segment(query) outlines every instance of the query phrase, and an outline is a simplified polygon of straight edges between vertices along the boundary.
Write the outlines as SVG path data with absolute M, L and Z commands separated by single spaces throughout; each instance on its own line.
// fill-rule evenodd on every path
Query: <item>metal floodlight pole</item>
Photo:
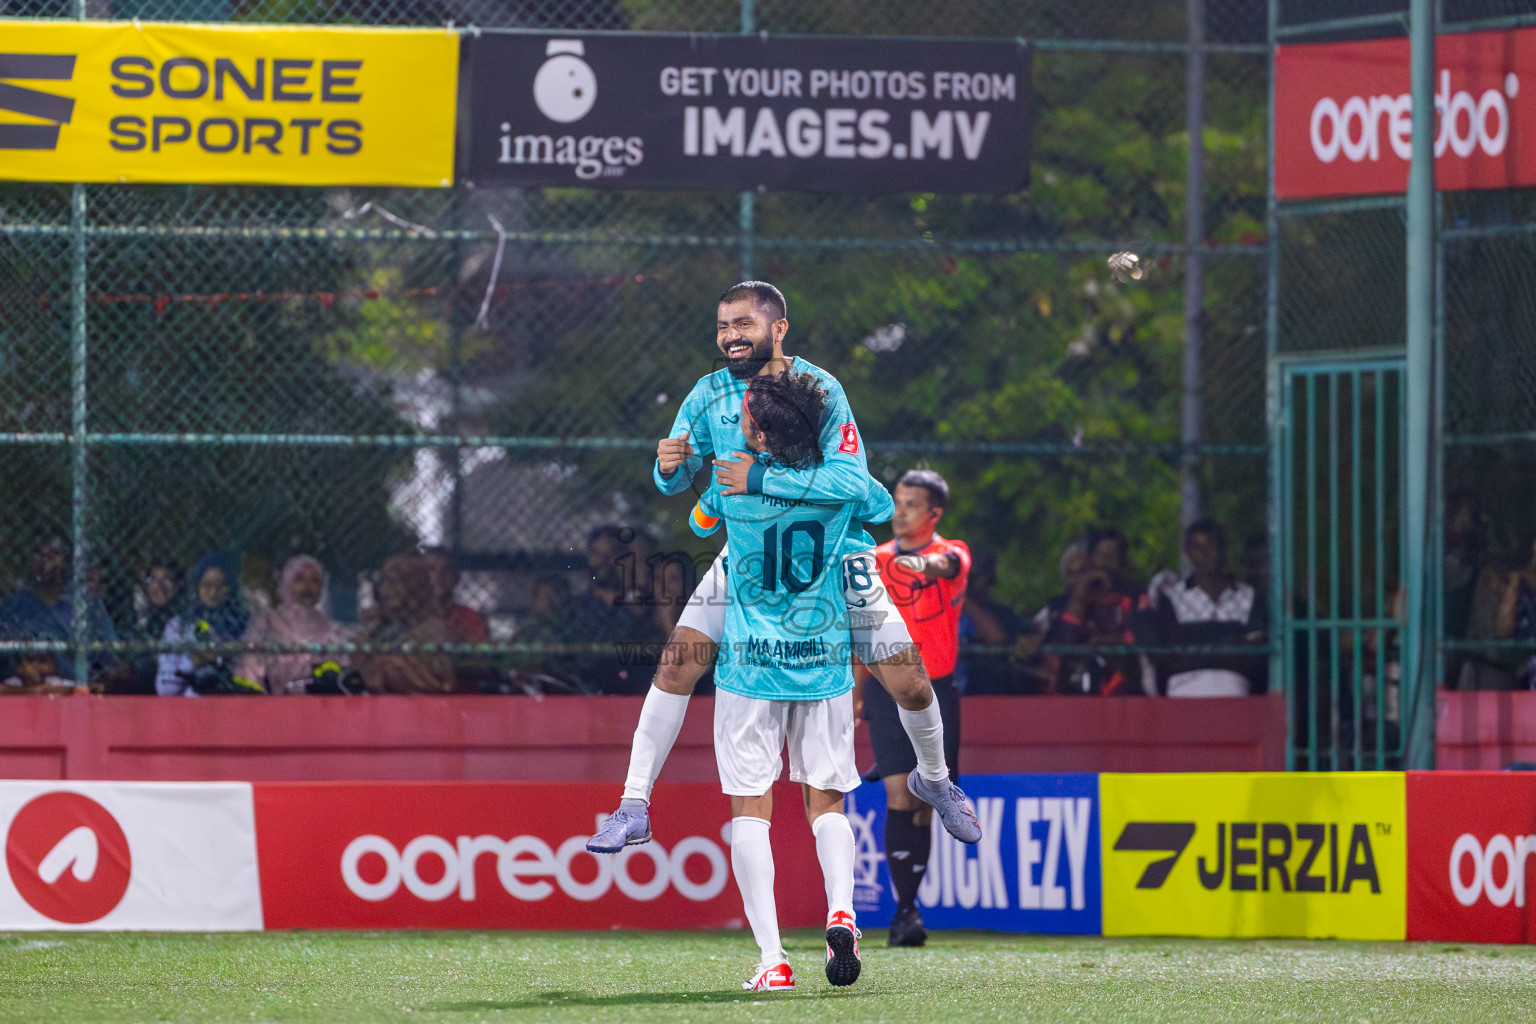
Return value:
M 1201 394 L 1203 327 L 1203 270 L 1201 249 L 1204 238 L 1204 213 L 1203 140 L 1205 63 L 1204 44 L 1204 0 L 1187 0 L 1188 42 L 1186 69 L 1186 131 L 1188 140 L 1185 199 L 1185 241 L 1184 324 L 1185 339 L 1182 362 L 1181 441 L 1185 448 L 1180 465 L 1181 526 L 1186 527 L 1202 515 L 1201 484 L 1196 449 L 1202 439 L 1202 398 Z
M 451 431 L 457 437 L 463 437 L 463 394 L 464 390 L 463 335 L 470 325 L 469 310 L 464 301 L 464 243 L 461 234 L 452 241 L 451 264 L 457 285 L 451 292 L 449 346 L 449 369 L 451 377 Z M 447 456 L 451 477 L 451 491 L 447 529 L 441 541 L 456 561 L 461 557 L 464 510 L 463 447 L 455 445 L 445 453 L 440 452 L 439 457 Z M 454 227 L 462 229 L 467 219 L 465 208 L 467 197 L 460 186 L 454 190 L 449 206 Z
M 72 548 L 71 621 L 74 679 L 77 684 L 86 685 L 89 677 L 89 660 L 86 646 L 90 639 L 86 583 L 89 553 L 87 543 L 87 447 L 85 435 L 87 418 L 87 309 L 86 300 L 87 272 L 86 193 L 84 184 L 74 184 L 72 193 L 71 214 L 73 233 L 71 296 L 71 430 L 70 438 L 72 490 L 71 544 Z
M 1429 602 L 1427 560 L 1430 499 L 1430 423 L 1435 295 L 1434 186 L 1434 97 L 1435 47 L 1434 0 L 1411 0 L 1409 25 L 1412 110 L 1412 148 L 1407 200 L 1405 395 L 1405 557 L 1402 571 L 1407 603 L 1403 641 L 1402 716 L 1406 739 L 1405 767 L 1422 769 L 1434 767 L 1434 686 L 1429 675 L 1431 640 L 1427 632 Z
M 70 229 L 72 248 L 71 304 L 71 431 L 70 435 L 72 492 L 71 497 L 71 543 L 72 555 L 71 578 L 71 630 L 74 681 L 81 686 L 89 682 L 89 661 L 86 645 L 90 638 L 86 588 L 88 557 L 86 538 L 86 503 L 87 497 L 86 394 L 87 320 L 86 292 L 87 272 L 87 201 L 84 184 L 75 183 L 72 188 Z M 88 18 L 87 0 L 74 0 L 73 13 L 77 21 Z
M 1287 492 L 1282 457 L 1285 439 L 1281 428 L 1284 406 L 1281 391 L 1281 378 L 1275 357 L 1279 346 L 1280 225 L 1274 178 L 1276 143 L 1274 48 L 1278 38 L 1279 0 L 1268 0 L 1267 150 L 1265 232 L 1265 299 L 1266 411 L 1269 496 L 1266 521 L 1270 568 L 1270 651 L 1269 664 L 1271 687 L 1285 694 L 1286 720 L 1286 770 L 1295 770 L 1295 683 L 1290 677 L 1290 612 L 1287 602 L 1286 577 L 1282 561 L 1290 552 L 1290 538 L 1283 526 L 1288 519 L 1280 503 Z

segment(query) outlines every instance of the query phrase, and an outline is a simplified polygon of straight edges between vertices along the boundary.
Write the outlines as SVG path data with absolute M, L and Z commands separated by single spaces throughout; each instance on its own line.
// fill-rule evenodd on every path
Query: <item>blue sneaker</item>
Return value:
M 627 846 L 643 844 L 651 840 L 647 805 L 644 801 L 633 799 L 624 799 L 617 810 L 605 818 L 601 823 L 596 834 L 586 843 L 588 852 L 605 854 L 618 853 Z
M 959 787 L 947 779 L 935 782 L 926 779 L 914 768 L 907 778 L 908 789 L 917 798 L 931 805 L 938 814 L 947 832 L 961 843 L 976 844 L 982 836 L 980 824 L 975 814 L 965 802 L 965 796 Z

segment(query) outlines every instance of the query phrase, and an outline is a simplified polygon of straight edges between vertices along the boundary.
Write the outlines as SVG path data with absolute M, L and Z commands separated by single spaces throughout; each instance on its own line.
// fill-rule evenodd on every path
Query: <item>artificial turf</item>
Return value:
M 1031 937 L 964 932 L 936 934 L 924 950 L 886 950 L 872 934 L 866 943 L 864 976 L 850 989 L 831 989 L 820 970 L 820 935 L 807 932 L 786 935 L 801 987 L 768 997 L 739 991 L 756 950 L 743 933 L 394 933 L 284 933 L 207 935 L 38 933 L 0 935 L 0 1020 L 43 1021 L 844 1021 L 855 1022 L 1068 1021 L 1527 1021 L 1536 1019 L 1536 948 L 1434 944 Z

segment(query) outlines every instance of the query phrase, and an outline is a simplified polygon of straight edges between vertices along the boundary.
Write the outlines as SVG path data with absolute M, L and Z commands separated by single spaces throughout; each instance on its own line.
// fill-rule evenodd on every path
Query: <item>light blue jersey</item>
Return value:
M 749 474 L 748 492 L 789 500 L 856 505 L 864 499 L 867 474 L 867 455 L 841 384 L 831 374 L 799 357 L 792 359 L 790 370 L 815 376 L 828 393 L 819 430 L 823 463 L 807 470 L 790 470 L 758 463 Z M 653 464 L 653 480 L 663 493 L 673 495 L 688 489 L 699 469 L 712 457 L 728 457 L 735 451 L 748 451 L 740 421 L 741 405 L 748 383 L 723 368 L 701 378 L 685 398 L 668 435 L 675 438 L 687 431 L 695 454 L 669 476 L 661 475 L 659 463 Z M 864 521 L 854 516 L 833 549 L 839 554 L 869 551 L 876 547 L 862 522 L 884 522 L 885 518 Z
M 846 536 L 850 522 L 887 520 L 893 512 L 893 499 L 882 485 L 865 473 L 858 501 L 835 503 L 779 498 L 765 493 L 722 496 L 719 484 L 712 484 L 696 504 L 689 522 L 700 537 L 727 528 L 727 582 L 730 592 L 715 674 L 716 686 L 738 695 L 767 700 L 820 700 L 845 694 L 853 687 L 841 548 L 835 540 Z

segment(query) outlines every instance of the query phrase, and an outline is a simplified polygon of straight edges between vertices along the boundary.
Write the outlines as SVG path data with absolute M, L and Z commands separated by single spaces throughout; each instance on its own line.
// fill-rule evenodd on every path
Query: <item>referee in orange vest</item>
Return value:
M 958 629 L 972 556 L 965 542 L 946 539 L 934 532 L 949 502 L 949 487 L 941 475 L 929 469 L 910 469 L 900 478 L 894 491 L 893 540 L 876 547 L 876 558 L 884 585 L 906 623 L 932 681 L 943 724 L 945 754 L 952 781 L 958 781 L 960 720 L 959 699 L 953 677 L 958 651 Z M 915 899 L 931 853 L 931 807 L 910 793 L 906 778 L 916 766 L 915 754 L 901 723 L 901 710 L 881 686 L 862 687 L 862 715 L 868 722 L 877 765 L 866 777 L 883 779 L 887 797 L 885 848 L 888 868 L 898 902 L 889 937 L 889 946 L 922 946 L 928 937 Z M 868 673 L 859 666 L 861 682 Z

